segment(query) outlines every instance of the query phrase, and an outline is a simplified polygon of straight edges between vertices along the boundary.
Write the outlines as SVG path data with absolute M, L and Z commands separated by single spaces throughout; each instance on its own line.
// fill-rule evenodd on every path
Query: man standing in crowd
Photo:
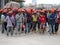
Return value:
M 9 36 L 9 32 L 10 32 L 12 37 L 13 34 L 13 27 L 14 21 L 13 23 L 14 19 L 12 16 L 12 13 L 14 12 L 10 11 L 9 10 L 8 15 L 6 18 L 7 26 L 7 36 Z
M 34 12 L 32 16 L 33 27 L 32 25 L 33 28 L 33 31 L 36 31 L 37 21 L 38 18 L 36 12 Z
M 22 30 L 22 26 L 24 18 L 23 13 L 24 12 L 20 12 L 16 14 L 16 18 L 17 26 L 16 24 L 18 32 L 19 33 L 19 35 Z
M 0 33 L 4 33 L 5 25 L 4 24 L 5 20 L 5 16 L 6 15 L 2 14 L 1 17 L 2 28 L 2 32 Z
M 53 13 L 49 16 L 48 20 L 49 18 L 49 32 L 50 34 L 54 34 L 55 32 L 55 25 L 57 17 L 56 13 L 54 12 L 56 11 L 50 11 Z
M 31 23 L 32 19 L 31 14 L 27 12 L 26 15 L 27 13 L 26 18 L 27 18 L 26 29 L 25 33 L 30 33 Z
M 59 28 L 60 20 L 60 12 L 57 13 L 56 11 L 57 15 L 57 19 L 55 25 L 55 34 L 57 34 Z
M 7 22 L 5 20 L 7 16 L 7 9 L 4 9 L 2 12 L 1 18 L 2 26 L 2 33 L 4 33 L 5 29 L 7 32 L 7 28 L 6 25 L 7 27 Z
M 46 15 L 45 17 L 44 12 L 41 12 L 41 15 L 39 16 L 40 22 L 41 23 L 40 26 L 40 32 L 44 34 L 44 33 L 46 30 L 46 24 L 45 26 L 46 22 Z

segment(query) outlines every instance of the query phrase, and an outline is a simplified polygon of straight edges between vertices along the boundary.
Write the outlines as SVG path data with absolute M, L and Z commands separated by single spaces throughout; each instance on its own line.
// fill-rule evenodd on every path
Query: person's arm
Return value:
M 17 20 L 21 17 L 19 15 L 16 15 L 16 20 Z
M 57 14 L 56 14 L 53 19 L 57 19 Z
M 7 23 L 8 19 L 8 15 L 5 20 Z

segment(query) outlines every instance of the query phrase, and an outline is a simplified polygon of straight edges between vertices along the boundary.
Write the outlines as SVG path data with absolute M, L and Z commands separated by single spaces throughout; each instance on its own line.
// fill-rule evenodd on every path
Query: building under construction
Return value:
M 11 1 L 15 1 L 20 3 L 21 7 L 23 6 L 23 2 L 25 2 L 25 0 L 0 0 L 0 8 L 3 8 L 5 4 Z

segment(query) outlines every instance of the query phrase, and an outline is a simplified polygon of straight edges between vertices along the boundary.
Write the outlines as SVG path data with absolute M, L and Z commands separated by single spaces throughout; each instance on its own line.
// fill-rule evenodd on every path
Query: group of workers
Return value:
M 31 32 L 37 32 L 44 34 L 46 30 L 48 30 L 49 34 L 57 34 L 59 29 L 60 19 L 60 11 L 55 8 L 49 9 L 51 10 L 43 9 L 38 9 L 24 8 L 26 9 L 20 8 L 3 8 L 5 9 L 0 9 L 1 22 L 2 28 L 1 29 L 1 33 L 4 34 L 5 30 L 8 37 L 10 33 L 12 37 L 13 33 L 14 35 L 14 31 L 16 31 L 15 35 L 16 33 L 16 35 L 19 34 L 23 33 L 27 34 Z M 49 28 L 48 29 L 45 28 L 47 28 L 47 24 Z M 37 31 L 37 30 L 38 30 L 39 31 Z

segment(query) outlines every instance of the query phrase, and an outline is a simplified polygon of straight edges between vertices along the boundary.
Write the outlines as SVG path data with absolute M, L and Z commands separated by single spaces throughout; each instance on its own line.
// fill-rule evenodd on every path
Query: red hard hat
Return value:
M 21 12 L 21 9 L 19 7 L 18 12 Z
M 51 11 L 52 13 L 56 11 L 56 8 L 52 8 Z
M 36 11 L 32 12 L 34 13 L 38 12 Z
M 37 12 L 36 9 L 33 9 L 32 12 L 35 13 Z
M 26 10 L 25 8 L 26 12 L 31 14 L 32 12 L 30 8 L 26 8 Z
M 3 9 L 3 13 L 7 13 L 7 9 Z

